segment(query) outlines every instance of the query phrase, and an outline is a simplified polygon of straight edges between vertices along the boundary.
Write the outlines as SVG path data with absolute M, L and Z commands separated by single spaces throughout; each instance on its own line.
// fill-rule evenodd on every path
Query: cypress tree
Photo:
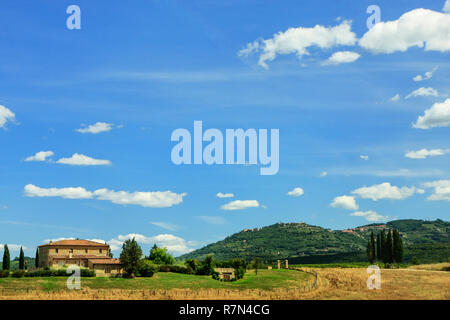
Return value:
M 385 248 L 386 254 L 386 259 L 387 263 L 392 264 L 393 262 L 393 248 L 392 233 L 391 229 L 389 229 L 386 240 L 386 250 Z
M 3 261 L 2 266 L 3 270 L 10 270 L 10 255 L 9 250 L 7 244 L 5 244 L 4 247 Z
M 380 236 L 380 256 L 381 260 L 385 265 L 387 262 L 386 245 L 386 235 L 385 230 L 382 230 Z
M 371 245 L 372 259 L 371 263 L 374 264 L 372 263 L 376 260 L 376 256 L 375 241 L 373 232 L 371 232 L 371 240 L 370 238 Z
M 379 233 L 378 232 L 376 244 L 376 248 L 377 254 L 376 252 L 377 258 L 377 260 L 380 261 L 382 260 L 381 255 L 381 234 Z
M 39 248 L 36 249 L 35 262 L 35 267 L 38 268 L 39 268 Z
M 25 261 L 24 258 L 24 253 L 22 247 L 20 248 L 19 261 L 19 268 L 20 270 L 24 270 Z
M 402 262 L 403 258 L 403 245 L 402 240 L 398 231 L 394 229 L 393 234 L 393 258 L 395 262 L 399 265 Z

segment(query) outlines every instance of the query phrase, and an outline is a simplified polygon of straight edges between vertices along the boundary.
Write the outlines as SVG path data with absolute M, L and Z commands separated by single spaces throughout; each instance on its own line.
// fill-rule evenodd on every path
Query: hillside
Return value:
M 365 248 L 371 232 L 378 233 L 381 229 L 395 228 L 400 231 L 405 244 L 405 258 L 410 260 L 417 250 L 422 255 L 428 250 L 430 260 L 441 259 L 441 256 L 446 255 L 446 259 L 450 250 L 450 223 L 440 220 L 433 221 L 415 220 L 393 220 L 385 224 L 372 224 L 344 230 L 332 230 L 303 223 L 279 223 L 261 228 L 245 229 L 218 242 L 210 244 L 202 248 L 182 256 L 178 259 L 196 258 L 200 259 L 209 254 L 213 254 L 217 260 L 224 260 L 238 257 L 250 260 L 256 258 L 266 261 L 289 258 L 297 263 L 313 263 L 343 261 L 360 261 L 365 259 Z

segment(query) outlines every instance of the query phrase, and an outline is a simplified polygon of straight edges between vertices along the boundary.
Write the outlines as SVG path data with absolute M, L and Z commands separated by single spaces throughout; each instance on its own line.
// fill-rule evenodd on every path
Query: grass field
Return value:
M 214 280 L 207 276 L 200 276 L 169 273 L 157 273 L 151 278 L 122 279 L 118 278 L 82 278 L 82 290 L 66 290 L 66 278 L 62 277 L 44 278 L 0 278 L 0 299 L 230 299 L 389 299 L 450 299 L 450 272 L 429 270 L 399 269 L 381 270 L 381 290 L 367 290 L 366 282 L 368 275 L 365 268 L 314 268 L 318 275 L 317 287 L 312 288 L 315 277 L 307 273 L 291 270 L 259 270 L 257 277 L 252 270 L 247 273 L 244 278 L 235 282 L 221 282 Z

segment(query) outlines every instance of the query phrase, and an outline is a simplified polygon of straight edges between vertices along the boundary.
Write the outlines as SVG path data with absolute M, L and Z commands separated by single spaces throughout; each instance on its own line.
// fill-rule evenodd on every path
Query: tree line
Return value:
M 381 230 L 377 235 L 376 240 L 372 231 L 366 249 L 368 261 L 372 264 L 376 261 L 384 262 L 385 268 L 396 262 L 398 266 L 403 260 L 403 242 L 401 238 L 400 233 L 395 229 L 389 229 L 387 234 L 385 230 Z

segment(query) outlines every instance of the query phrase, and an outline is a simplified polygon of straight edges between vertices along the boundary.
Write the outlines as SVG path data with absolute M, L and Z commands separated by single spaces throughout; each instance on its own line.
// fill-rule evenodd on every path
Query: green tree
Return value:
M 255 275 L 259 274 L 258 273 L 258 268 L 262 267 L 261 266 L 261 262 L 259 258 L 255 258 L 253 261 L 252 265 L 255 271 Z
M 385 253 L 386 251 L 386 259 L 387 263 L 392 264 L 393 262 L 393 246 L 392 233 L 391 229 L 389 229 L 386 240 Z
M 4 246 L 3 262 L 2 265 L 3 270 L 10 270 L 10 254 L 9 249 L 6 243 Z
M 381 234 L 379 233 L 377 234 L 376 247 L 376 257 L 378 261 L 379 261 L 383 260 L 381 258 Z
M 386 240 L 387 242 L 385 230 L 382 230 L 380 234 L 380 255 L 381 260 L 385 265 L 388 261 L 387 262 L 386 244 Z
M 153 263 L 161 265 L 162 264 L 168 265 L 172 265 L 174 262 L 174 257 L 167 253 L 167 249 L 165 248 L 159 248 L 155 243 L 151 250 L 149 255 L 148 260 L 152 261 Z
M 212 255 L 207 255 L 203 261 L 201 261 L 200 266 L 197 271 L 197 274 L 200 275 L 210 275 L 214 273 L 214 269 L 215 263 Z
M 403 244 L 399 231 L 394 229 L 393 234 L 393 260 L 399 265 L 403 260 Z
M 375 242 L 373 233 L 372 231 L 370 239 L 367 244 L 366 253 L 367 253 L 368 261 L 372 264 L 374 263 L 375 257 Z
M 39 268 L 39 248 L 36 249 L 35 260 L 35 267 L 38 268 Z
M 123 244 L 122 249 L 120 256 L 120 260 L 127 275 L 131 277 L 134 277 L 139 268 L 142 256 L 142 250 L 134 238 L 126 240 Z
M 19 261 L 19 270 L 24 270 L 25 266 L 24 252 L 23 251 L 22 247 L 20 248 Z
M 190 268 L 191 268 L 194 274 L 196 274 L 200 264 L 198 260 L 194 259 L 188 259 L 185 261 L 185 265 Z

